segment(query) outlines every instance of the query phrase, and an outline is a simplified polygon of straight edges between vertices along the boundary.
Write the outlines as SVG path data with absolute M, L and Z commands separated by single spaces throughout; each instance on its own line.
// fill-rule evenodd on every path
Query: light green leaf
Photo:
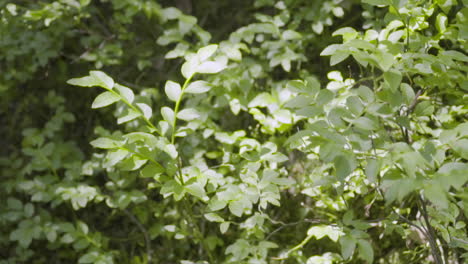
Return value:
M 340 44 L 334 44 L 327 46 L 320 54 L 320 56 L 329 56 L 335 54 L 336 51 L 341 48 L 342 45 Z
M 195 183 L 185 186 L 184 187 L 187 192 L 196 197 L 203 200 L 206 196 L 206 193 L 204 188 L 199 182 L 195 182 Z
M 175 117 L 174 112 L 171 108 L 167 107 L 162 107 L 161 109 L 161 113 L 165 121 L 166 120 L 172 127 L 175 120 Z
M 229 207 L 230 212 L 236 216 L 241 217 L 243 213 L 244 207 L 243 203 L 240 200 L 230 201 L 228 208 Z
M 97 96 L 93 102 L 91 108 L 95 109 L 98 108 L 104 107 L 112 104 L 120 100 L 120 96 L 112 92 L 106 91 Z
M 163 150 L 173 159 L 176 159 L 178 157 L 178 153 L 176 147 L 172 144 L 169 144 L 165 145 L 165 146 Z
M 192 16 L 182 14 L 182 15 L 179 16 L 179 19 L 178 24 L 180 33 L 183 34 L 183 35 L 188 33 L 193 27 L 197 22 L 197 18 Z
M 200 117 L 200 115 L 196 110 L 192 108 L 187 108 L 189 109 L 184 109 L 177 114 L 177 118 L 182 120 L 189 121 L 196 119 Z
M 133 120 L 141 116 L 141 113 L 132 109 L 128 108 L 124 114 L 124 115 L 120 117 L 117 119 L 117 123 L 120 124 Z
M 331 55 L 330 60 L 330 66 L 333 66 L 343 61 L 347 58 L 349 57 L 350 53 L 345 51 L 338 51 Z
M 91 252 L 90 252 L 84 255 L 79 258 L 78 263 L 83 264 L 92 263 L 96 263 L 96 261 L 99 257 L 99 253 L 95 251 Z
M 341 28 L 332 33 L 332 36 L 337 36 L 341 35 L 343 38 L 343 42 L 347 42 L 354 39 L 358 36 L 358 32 L 353 28 L 349 27 L 343 27 L 345 28 Z
M 340 228 L 332 226 L 322 225 L 318 225 L 320 226 L 314 226 L 308 229 L 307 234 L 309 236 L 313 236 L 318 240 L 324 237 L 325 236 L 327 236 L 332 240 L 336 242 L 344 234 Z
M 128 103 L 132 103 L 134 99 L 134 94 L 132 90 L 131 89 L 127 87 L 116 83 L 114 87 L 119 93 Z
M 85 77 L 77 78 L 73 78 L 68 80 L 67 83 L 71 85 L 79 86 L 84 87 L 91 87 L 98 86 L 99 84 L 99 83 L 94 77 L 90 76 L 83 76 Z
M 125 158 L 129 153 L 127 150 L 123 149 L 116 149 L 116 150 L 108 152 L 105 160 L 104 167 L 109 168 L 114 166 L 119 162 Z
M 151 107 L 144 103 L 137 103 L 135 104 L 139 107 L 143 114 L 146 119 L 150 119 L 152 115 L 152 109 Z
M 187 61 L 182 65 L 181 70 L 182 75 L 187 79 L 193 76 L 197 71 L 198 65 L 199 67 L 199 63 L 198 61 L 194 59 L 191 59 Z
M 211 84 L 207 83 L 209 82 L 199 80 L 199 81 L 192 82 L 184 91 L 186 93 L 190 93 L 195 94 L 204 93 L 210 90 L 211 88 Z
M 206 213 L 208 214 L 204 214 L 204 216 L 208 221 L 213 222 L 222 222 L 220 223 L 224 222 L 224 219 L 222 217 L 215 213 Z
M 226 233 L 229 228 L 230 224 L 230 222 L 224 222 L 220 224 L 220 231 L 222 234 Z
M 101 71 L 90 71 L 90 76 L 91 76 L 96 80 L 98 81 L 99 85 L 100 86 L 109 90 L 113 89 L 114 85 L 114 80 L 105 73 Z
M 232 112 L 234 115 L 238 115 L 241 109 L 241 105 L 238 99 L 236 98 L 234 99 L 229 102 L 230 108 Z
M 287 30 L 282 33 L 282 38 L 285 40 L 290 40 L 301 39 L 302 37 L 302 35 L 296 31 L 292 30 Z
M 199 49 L 197 53 L 198 59 L 199 57 L 200 62 L 204 62 L 214 54 L 218 48 L 218 45 L 214 44 L 210 44 L 212 45 L 209 45 Z
M 165 85 L 165 92 L 168 97 L 171 101 L 177 102 L 179 99 L 182 93 L 181 87 L 180 84 L 177 83 L 172 81 L 167 81 Z
M 436 27 L 439 32 L 440 33 L 444 33 L 446 30 L 447 25 L 448 21 L 447 16 L 445 14 L 441 13 L 439 13 L 436 18 Z
M 96 148 L 107 149 L 111 149 L 118 148 L 121 144 L 120 142 L 113 140 L 109 138 L 103 137 L 101 137 L 97 139 L 90 142 L 91 145 Z
M 226 67 L 226 65 L 224 63 L 212 61 L 208 61 L 204 62 L 197 67 L 196 72 L 200 73 L 211 74 L 217 73 L 225 69 Z

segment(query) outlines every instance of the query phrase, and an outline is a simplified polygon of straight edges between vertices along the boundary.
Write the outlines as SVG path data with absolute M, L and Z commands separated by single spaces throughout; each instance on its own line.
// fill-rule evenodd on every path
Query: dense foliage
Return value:
M 468 215 L 468 42 L 468 0 L 247 0 L 231 1 L 187 0 L 167 1 L 145 0 L 0 0 L 0 147 L 0 263 L 305 263 L 309 264 L 332 263 L 467 263 L 468 255 L 467 219 Z

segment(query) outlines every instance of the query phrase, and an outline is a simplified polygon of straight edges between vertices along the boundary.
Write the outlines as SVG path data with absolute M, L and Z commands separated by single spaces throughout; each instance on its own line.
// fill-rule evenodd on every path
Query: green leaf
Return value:
M 133 155 L 131 156 L 130 156 L 119 164 L 119 169 L 123 171 L 134 171 L 140 168 L 148 162 L 148 159 L 141 157 L 137 155 Z
M 9 209 L 17 210 L 18 211 L 22 209 L 23 207 L 22 202 L 16 198 L 8 197 L 7 200 L 7 204 Z
M 332 33 L 332 36 L 337 36 L 341 35 L 343 38 L 343 42 L 347 42 L 354 39 L 358 36 L 358 32 L 353 28 L 349 27 L 343 27 L 345 28 L 341 28 Z
M 377 122 L 367 117 L 360 117 L 352 121 L 352 124 L 361 129 L 366 130 L 377 130 L 379 127 Z
M 342 45 L 340 44 L 334 44 L 327 46 L 320 54 L 320 56 L 329 56 L 335 54 L 336 51 L 341 48 Z
M 96 263 L 96 261 L 99 257 L 99 253 L 95 251 L 91 252 L 90 252 L 84 255 L 79 258 L 78 263 L 84 263 L 82 264 L 92 263 Z
M 26 205 L 25 203 L 24 209 L 24 213 L 27 218 L 31 218 L 33 216 L 34 212 L 34 208 L 33 204 L 29 203 L 27 203 Z
M 362 2 L 368 4 L 376 6 L 382 6 L 391 5 L 392 3 L 392 1 L 390 0 L 362 0 Z
M 103 137 L 101 137 L 97 139 L 90 142 L 91 145 L 96 148 L 107 149 L 111 149 L 118 148 L 121 144 L 120 142 L 113 140 L 109 138 Z
M 413 89 L 410 85 L 406 83 L 402 83 L 400 86 L 400 89 L 403 96 L 404 101 L 409 107 L 413 101 L 415 97 L 415 94 Z
M 184 109 L 177 114 L 177 118 L 182 120 L 189 121 L 196 119 L 200 117 L 200 115 L 196 110 L 192 108 L 187 108 L 189 109 Z
M 206 213 L 208 214 L 204 214 L 204 216 L 208 221 L 213 222 L 222 222 L 220 223 L 224 222 L 224 219 L 222 217 L 215 213 Z
M 368 159 L 367 162 L 365 170 L 365 175 L 366 173 L 367 178 L 371 183 L 375 183 L 377 181 L 377 177 L 380 170 L 380 166 L 379 162 L 375 159 Z
M 109 90 L 113 89 L 114 85 L 114 80 L 102 71 L 90 71 L 90 76 L 91 76 L 96 80 L 98 81 L 98 85 Z
M 354 253 L 356 246 L 357 241 L 356 240 L 354 237 L 347 235 L 342 237 L 341 237 L 339 241 L 341 246 L 341 254 L 345 260 L 350 258 Z
M 359 254 L 360 257 L 369 263 L 373 263 L 374 257 L 374 253 L 373 249 L 371 245 L 367 240 L 360 239 L 356 242 L 358 242 Z
M 91 108 L 95 109 L 98 108 L 104 107 L 112 104 L 120 100 L 120 96 L 112 92 L 106 91 L 97 96 L 93 102 Z
M 142 178 L 151 178 L 155 179 L 159 178 L 159 175 L 166 171 L 165 170 L 159 163 L 157 164 L 153 162 L 152 162 L 147 165 L 141 170 L 140 174 Z
M 447 25 L 448 20 L 446 15 L 442 13 L 439 13 L 436 18 L 436 27 L 439 32 L 440 33 L 444 33 L 446 31 Z
M 338 51 L 331 55 L 330 60 L 330 66 L 332 66 L 336 65 L 341 62 L 345 60 L 345 59 L 349 57 L 350 53 L 345 51 Z
M 197 67 L 196 72 L 204 74 L 212 74 L 220 72 L 226 68 L 226 66 L 224 63 L 212 61 L 207 61 L 205 62 L 204 62 Z
M 182 93 L 181 87 L 178 83 L 171 81 L 167 81 L 165 85 L 165 92 L 168 97 L 171 101 L 177 102 L 179 99 Z
M 200 199 L 204 200 L 206 196 L 206 194 L 205 190 L 201 184 L 197 182 L 194 183 L 186 186 L 184 186 L 184 187 L 187 192 L 196 197 Z
M 309 236 L 313 236 L 318 240 L 324 237 L 324 236 L 328 236 L 332 241 L 337 242 L 340 237 L 344 234 L 340 228 L 332 226 L 324 225 L 320 225 L 318 226 L 314 226 L 308 229 L 307 234 Z
M 195 94 L 204 93 L 210 90 L 211 88 L 211 84 L 207 83 L 209 82 L 199 80 L 199 81 L 192 82 L 184 91 L 186 93 L 190 93 Z
M 334 164 L 336 171 L 336 175 L 339 180 L 342 181 L 350 174 L 353 172 L 356 167 L 356 163 L 354 159 L 354 157 L 347 155 L 338 155 L 334 160 Z
M 356 116 L 360 116 L 362 113 L 364 109 L 364 106 L 358 96 L 351 96 L 347 98 L 346 103 L 347 106 L 352 113 Z
M 461 139 L 456 141 L 452 144 L 451 145 L 454 151 L 458 154 L 464 159 L 468 160 L 468 139 Z
M 176 159 L 178 157 L 178 153 L 176 147 L 172 144 L 169 144 L 165 145 L 165 146 L 163 150 L 173 159 Z
M 383 71 L 386 72 L 391 68 L 396 61 L 393 55 L 389 53 L 384 52 L 380 52 L 375 55 L 377 60 L 378 64 Z
M 392 70 L 391 70 L 384 73 L 384 79 L 385 81 L 389 86 L 392 91 L 396 91 L 400 85 L 400 84 L 402 80 L 402 75 L 400 71 Z
M 212 45 L 209 45 L 199 49 L 197 53 L 198 59 L 199 57 L 200 62 L 204 62 L 214 54 L 218 48 L 218 45 L 214 44 L 210 44 Z
M 123 149 L 116 149 L 116 150 L 108 152 L 106 158 L 104 165 L 104 167 L 109 168 L 114 166 L 119 162 L 123 160 L 129 153 L 127 150 Z
M 175 117 L 174 112 L 171 108 L 167 107 L 162 107 L 161 109 L 161 113 L 165 121 L 166 120 L 172 127 L 175 120 Z
M 444 190 L 440 184 L 436 184 L 435 182 L 430 182 L 429 184 L 425 185 L 424 190 L 424 194 L 427 199 L 432 203 L 439 208 L 446 209 L 448 208 L 449 202 L 447 196 L 447 191 Z

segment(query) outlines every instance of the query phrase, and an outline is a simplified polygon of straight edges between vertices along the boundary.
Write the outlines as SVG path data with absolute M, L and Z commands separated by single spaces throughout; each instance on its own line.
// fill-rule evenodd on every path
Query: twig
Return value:
M 137 225 L 138 229 L 142 232 L 145 240 L 146 250 L 147 258 L 147 262 L 148 264 L 152 263 L 152 252 L 150 242 L 150 238 L 148 232 L 141 222 L 127 209 L 123 210 L 123 211 L 131 220 L 133 222 Z
M 426 233 L 428 238 L 432 253 L 433 256 L 436 264 L 442 264 L 446 263 L 442 260 L 442 257 L 439 250 L 437 246 L 437 242 L 436 241 L 437 237 L 433 228 L 431 224 L 430 223 L 426 206 L 425 202 L 421 196 L 418 196 L 421 206 L 421 212 L 423 216 L 424 220 L 426 224 L 427 233 Z

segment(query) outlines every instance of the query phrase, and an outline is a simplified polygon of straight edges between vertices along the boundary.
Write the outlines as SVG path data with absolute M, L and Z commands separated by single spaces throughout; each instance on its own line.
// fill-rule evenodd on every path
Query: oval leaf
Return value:
M 196 94 L 203 93 L 204 93 L 210 90 L 212 85 L 205 81 L 194 81 L 196 82 L 192 82 L 183 92 Z
M 114 93 L 107 91 L 103 93 L 102 93 L 96 97 L 91 106 L 94 109 L 104 107 L 114 103 L 120 100 L 120 96 Z
M 181 87 L 178 83 L 171 81 L 167 81 L 165 85 L 165 92 L 166 94 L 170 100 L 175 102 L 179 100 L 180 97 L 182 92 Z
M 95 80 L 98 81 L 98 85 L 106 89 L 111 90 L 114 86 L 114 80 L 102 71 L 90 71 L 90 76 L 94 77 Z

